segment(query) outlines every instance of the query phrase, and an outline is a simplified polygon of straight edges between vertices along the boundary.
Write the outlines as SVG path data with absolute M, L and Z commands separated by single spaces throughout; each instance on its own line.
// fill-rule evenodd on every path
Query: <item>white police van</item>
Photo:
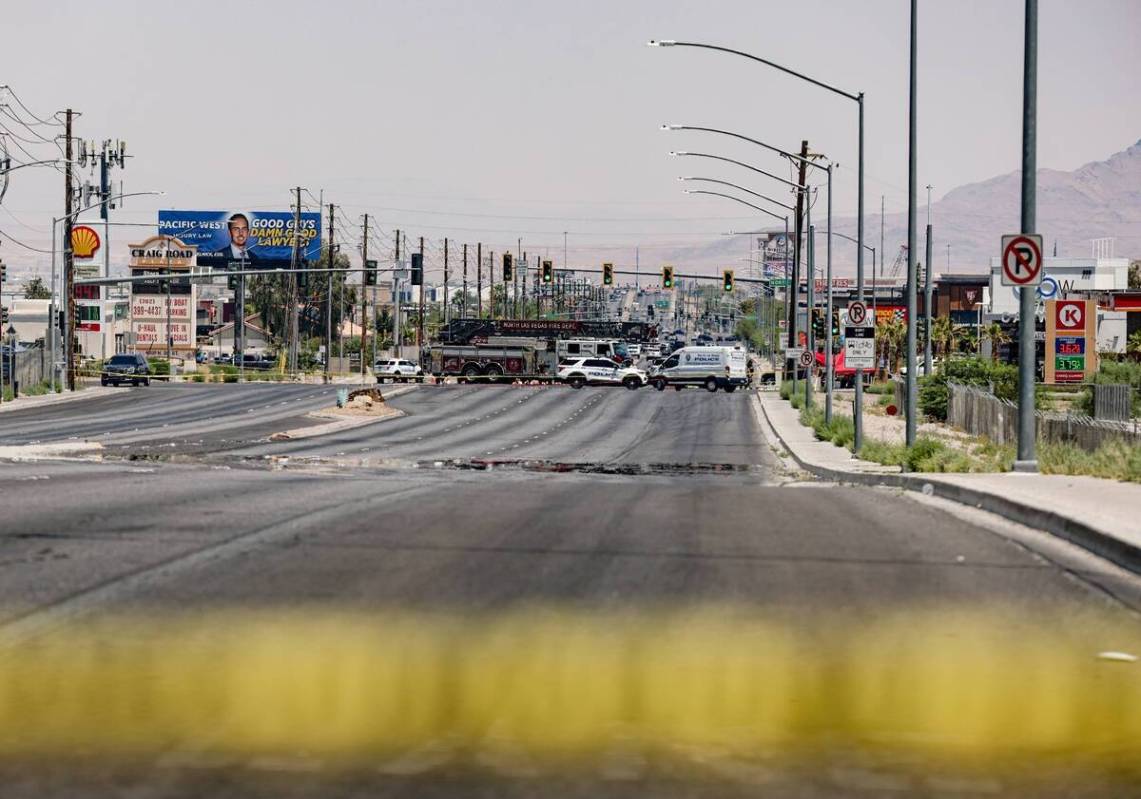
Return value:
M 650 383 L 660 392 L 672 384 L 678 391 L 686 385 L 702 386 L 712 393 L 721 388 L 730 394 L 738 387 L 748 385 L 747 356 L 744 349 L 735 347 L 691 346 L 677 349 L 650 374 Z

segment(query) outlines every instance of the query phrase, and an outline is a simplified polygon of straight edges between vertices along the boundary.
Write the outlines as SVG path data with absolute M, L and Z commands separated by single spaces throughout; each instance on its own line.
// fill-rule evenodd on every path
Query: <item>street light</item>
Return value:
M 686 130 L 715 133 L 743 140 L 769 150 L 789 159 L 826 172 L 829 176 L 830 187 L 831 164 L 827 167 L 808 159 L 762 141 L 730 131 L 702 126 L 692 126 L 673 123 L 662 124 L 660 130 Z M 788 343 L 790 347 L 795 347 L 797 342 L 796 319 L 796 302 L 790 302 L 789 307 L 790 314 Z M 795 297 L 798 290 L 799 277 L 797 267 L 795 263 L 791 280 L 792 296 Z M 808 282 L 808 298 L 811 305 L 813 283 Z M 799 245 L 796 253 L 799 261 Z M 795 384 L 795 365 L 793 371 Z
M 864 237 L 864 92 L 851 93 L 756 55 L 717 45 L 669 40 L 650 40 L 649 47 L 691 47 L 716 51 L 738 56 L 762 64 L 856 102 L 858 106 L 858 185 L 857 234 L 859 246 L 857 250 L 857 294 L 860 301 L 864 299 L 863 241 Z M 858 454 L 862 445 L 862 384 L 863 370 L 856 370 L 855 396 L 853 410 L 854 432 L 853 451 Z

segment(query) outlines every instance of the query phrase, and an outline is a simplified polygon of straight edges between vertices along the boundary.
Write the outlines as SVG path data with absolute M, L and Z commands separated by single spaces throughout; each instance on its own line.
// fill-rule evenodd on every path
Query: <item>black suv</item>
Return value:
M 101 382 L 103 386 L 125 383 L 149 385 L 150 368 L 147 359 L 142 354 L 134 353 L 116 354 L 102 366 Z

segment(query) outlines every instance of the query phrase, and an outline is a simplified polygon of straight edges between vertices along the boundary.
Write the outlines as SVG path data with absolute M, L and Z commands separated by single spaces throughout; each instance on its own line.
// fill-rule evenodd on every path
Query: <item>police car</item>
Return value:
M 578 358 L 561 363 L 557 372 L 558 379 L 578 389 L 588 384 L 601 385 L 622 385 L 631 390 L 635 390 L 646 384 L 648 379 L 647 372 L 634 368 L 623 367 L 613 361 L 603 358 Z

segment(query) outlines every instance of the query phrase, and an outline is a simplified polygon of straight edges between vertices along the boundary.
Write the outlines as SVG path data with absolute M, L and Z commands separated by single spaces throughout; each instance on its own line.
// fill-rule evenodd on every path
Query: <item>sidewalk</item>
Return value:
M 855 459 L 848 450 L 816 439 L 812 431 L 799 423 L 799 413 L 777 394 L 755 394 L 760 410 L 782 444 L 802 468 L 827 480 L 868 485 L 885 485 L 934 493 L 941 497 L 987 510 L 1026 526 L 1054 534 L 1134 572 L 1141 573 L 1141 495 L 1141 485 L 1083 476 L 1027 474 L 1023 473 L 901 473 L 898 467 L 888 467 Z
M 0 403 L 0 413 L 68 402 L 104 396 L 118 390 L 111 387 L 91 386 L 75 391 L 65 391 L 55 394 L 50 393 L 32 396 L 22 395 L 17 399 Z

